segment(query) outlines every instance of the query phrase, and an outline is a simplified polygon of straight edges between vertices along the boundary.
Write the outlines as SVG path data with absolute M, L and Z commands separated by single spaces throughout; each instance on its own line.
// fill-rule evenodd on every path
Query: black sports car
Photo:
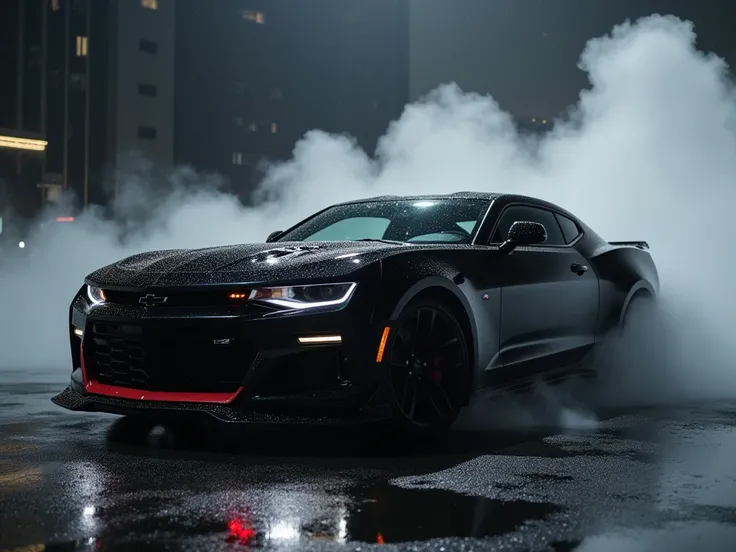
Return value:
M 447 195 L 405 197 L 387 196 L 339 204 L 320 211 L 287 230 L 270 234 L 266 243 L 150 252 L 132 256 L 90 274 L 72 302 L 69 323 L 72 362 L 71 385 L 52 401 L 68 409 L 139 415 L 149 418 L 193 412 L 207 414 L 228 422 L 340 422 L 390 420 L 418 430 L 448 427 L 477 393 L 545 372 L 572 369 L 608 335 L 623 325 L 634 301 L 655 299 L 659 288 L 658 274 L 645 242 L 607 242 L 570 213 L 551 203 L 525 196 L 463 192 Z

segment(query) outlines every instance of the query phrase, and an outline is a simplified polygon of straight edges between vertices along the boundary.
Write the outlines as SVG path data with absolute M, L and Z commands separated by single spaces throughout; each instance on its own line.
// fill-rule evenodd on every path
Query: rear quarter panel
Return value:
M 600 286 L 599 335 L 603 335 L 617 327 L 621 320 L 630 300 L 636 293 L 647 292 L 654 298 L 659 294 L 659 276 L 654 261 L 648 251 L 629 246 L 612 246 L 604 242 L 592 251 L 590 260 L 598 276 Z

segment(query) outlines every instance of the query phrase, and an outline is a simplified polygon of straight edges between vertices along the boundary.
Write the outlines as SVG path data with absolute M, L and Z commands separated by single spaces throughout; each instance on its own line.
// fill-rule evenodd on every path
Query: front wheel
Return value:
M 471 368 L 467 344 L 462 328 L 452 311 L 440 301 L 428 299 L 411 302 L 397 319 L 389 338 L 384 359 L 391 394 L 394 417 L 401 428 L 421 432 L 431 432 L 447 428 L 455 421 L 468 396 Z

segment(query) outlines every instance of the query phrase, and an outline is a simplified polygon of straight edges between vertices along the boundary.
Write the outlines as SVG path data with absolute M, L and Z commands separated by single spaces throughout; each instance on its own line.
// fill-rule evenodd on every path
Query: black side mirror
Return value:
M 270 243 L 275 241 L 278 237 L 282 235 L 283 231 L 274 231 L 268 235 L 267 240 L 266 238 L 266 243 Z
M 506 241 L 501 244 L 500 249 L 504 254 L 511 253 L 517 246 L 530 245 L 536 245 L 546 242 L 547 238 L 547 232 L 545 227 L 541 223 L 526 221 L 516 221 L 510 227 Z

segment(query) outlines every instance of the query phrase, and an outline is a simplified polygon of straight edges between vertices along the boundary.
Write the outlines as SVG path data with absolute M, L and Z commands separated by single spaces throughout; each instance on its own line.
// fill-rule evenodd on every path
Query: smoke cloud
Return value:
M 87 272 L 119 258 L 148 249 L 194 247 L 264 240 L 269 231 L 287 227 L 315 210 L 335 202 L 370 195 L 488 190 L 536 195 L 572 210 L 608 240 L 644 239 L 649 242 L 662 279 L 662 300 L 653 320 L 643 326 L 641 332 L 599 361 L 619 369 L 606 385 L 607 396 L 646 401 L 736 396 L 736 370 L 731 361 L 735 347 L 731 336 L 736 319 L 729 226 L 736 193 L 736 100 L 724 61 L 696 50 L 692 25 L 672 17 L 655 16 L 617 26 L 610 35 L 589 41 L 578 62 L 591 84 L 551 134 L 539 139 L 521 136 L 493 98 L 463 92 L 451 84 L 440 87 L 418 103 L 407 106 L 401 118 L 390 125 L 373 157 L 360 150 L 349 138 L 312 131 L 296 145 L 292 160 L 269 168 L 261 187 L 262 206 L 246 209 L 203 178 L 198 190 L 180 183 L 198 178 L 183 168 L 170 175 L 173 191 L 157 201 L 157 220 L 141 229 L 109 222 L 93 211 L 64 228 L 39 228 L 26 261 L 0 266 L 0 378 L 17 370 L 68 378 L 67 308 Z M 132 210 L 147 189 L 138 179 L 124 187 L 119 209 Z

